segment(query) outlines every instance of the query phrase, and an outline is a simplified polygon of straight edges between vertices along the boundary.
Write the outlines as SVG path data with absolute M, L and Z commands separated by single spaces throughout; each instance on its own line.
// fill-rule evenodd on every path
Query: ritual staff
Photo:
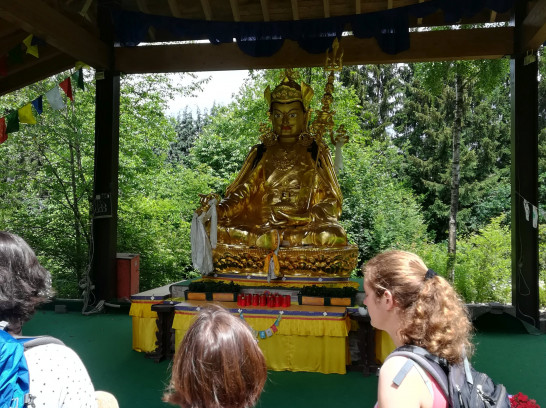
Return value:
M 392 250 L 382 253 L 371 259 L 363 266 L 365 299 L 364 304 L 367 308 L 373 327 L 388 332 L 397 348 L 403 345 L 414 345 L 424 348 L 429 352 L 447 360 L 451 364 L 461 363 L 465 356 L 469 357 L 473 349 L 470 340 L 472 326 L 466 307 L 451 285 L 443 278 L 427 267 L 420 257 L 412 253 Z M 446 399 L 435 380 L 419 367 L 414 364 L 402 382 L 397 387 L 392 381 L 406 363 L 407 357 L 394 356 L 387 359 L 381 368 L 379 376 L 377 408 L 397 407 L 444 408 L 448 406 Z

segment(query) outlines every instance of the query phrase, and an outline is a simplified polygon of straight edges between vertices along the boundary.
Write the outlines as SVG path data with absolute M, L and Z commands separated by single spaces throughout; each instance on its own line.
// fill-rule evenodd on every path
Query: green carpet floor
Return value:
M 170 361 L 156 363 L 131 349 L 132 336 L 131 319 L 127 314 L 113 313 L 85 316 L 75 312 L 60 314 L 49 311 L 38 311 L 32 320 L 24 326 L 24 335 L 50 334 L 62 340 L 79 354 L 87 367 L 96 389 L 106 390 L 115 394 L 122 408 L 149 408 L 170 406 L 161 401 L 161 396 L 169 377 Z M 472 363 L 478 370 L 487 372 L 495 381 L 505 383 L 510 393 L 522 392 L 535 399 L 546 408 L 546 335 L 528 335 L 520 323 L 508 315 L 493 315 L 487 314 L 477 322 L 478 330 L 475 339 L 477 351 Z M 376 398 L 377 376 L 363 377 L 359 372 L 351 372 L 345 375 L 283 372 L 270 372 L 266 386 L 258 406 L 262 408 L 293 407 L 333 408 L 342 407 L 372 408 Z

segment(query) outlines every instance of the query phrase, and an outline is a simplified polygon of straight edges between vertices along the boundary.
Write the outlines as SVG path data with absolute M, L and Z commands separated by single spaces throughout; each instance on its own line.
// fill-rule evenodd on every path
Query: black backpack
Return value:
M 415 362 L 435 379 L 452 408 L 488 408 L 492 407 L 499 408 L 510 408 L 510 403 L 506 388 L 501 384 L 495 384 L 487 374 L 476 371 L 465 357 L 463 364 L 451 365 L 444 359 L 430 353 L 421 347 L 410 345 L 405 345 L 394 350 L 388 357 L 397 356 L 404 356 L 409 359 L 392 381 L 397 385 L 400 384 Z

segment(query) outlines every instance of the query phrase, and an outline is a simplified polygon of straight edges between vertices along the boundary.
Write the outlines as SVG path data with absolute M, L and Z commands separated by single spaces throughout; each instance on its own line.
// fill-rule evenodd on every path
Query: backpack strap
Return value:
M 430 353 L 424 349 L 420 347 L 412 345 L 406 345 L 398 348 L 391 353 L 387 358 L 387 359 L 394 356 L 403 356 L 409 359 L 395 377 L 392 381 L 397 385 L 399 385 L 405 377 L 415 362 L 436 381 L 445 397 L 449 402 L 449 388 L 447 374 L 443 367 L 447 367 L 447 362 L 443 359 Z
M 50 344 L 54 344 L 65 345 L 62 341 L 58 339 L 51 336 L 46 335 L 40 336 L 24 336 L 9 334 L 20 343 L 24 345 L 25 351 L 30 348 L 42 345 Z M 0 331 L 6 331 L 9 324 L 7 321 L 0 321 Z
M 42 336 L 14 336 L 24 347 L 25 351 L 31 348 L 43 345 L 52 344 L 65 345 L 63 341 L 51 336 L 46 335 Z

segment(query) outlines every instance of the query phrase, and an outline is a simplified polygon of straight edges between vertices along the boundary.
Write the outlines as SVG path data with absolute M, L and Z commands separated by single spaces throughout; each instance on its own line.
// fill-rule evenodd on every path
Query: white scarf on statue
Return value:
M 195 212 L 193 216 L 191 227 L 191 243 L 192 261 L 194 268 L 200 271 L 202 275 L 210 274 L 214 269 L 212 255 L 212 249 L 217 247 L 217 212 L 216 208 L 217 200 L 213 199 L 209 201 L 209 207 L 208 211 L 204 212 L 199 215 Z M 205 223 L 210 219 L 210 239 L 206 232 Z

